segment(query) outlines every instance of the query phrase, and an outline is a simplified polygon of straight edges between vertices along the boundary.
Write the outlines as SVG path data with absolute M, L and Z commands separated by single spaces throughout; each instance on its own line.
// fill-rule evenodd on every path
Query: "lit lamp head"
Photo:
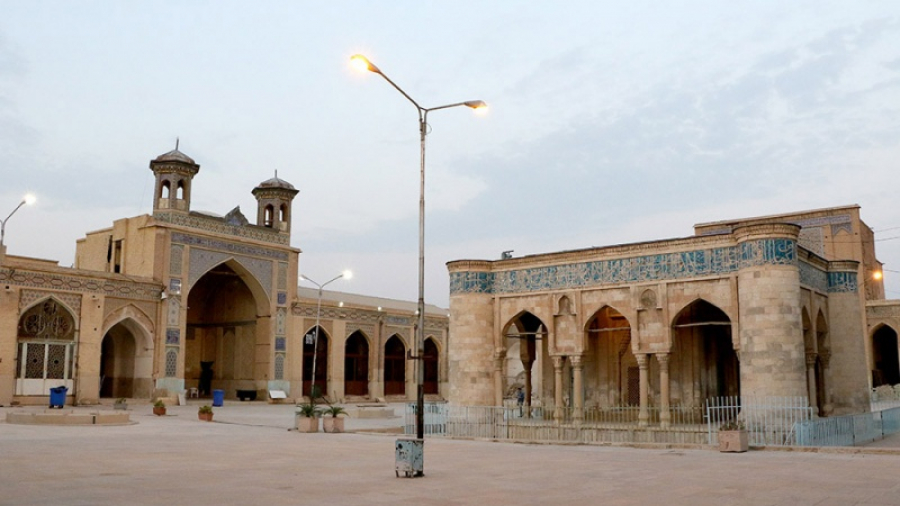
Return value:
M 342 273 L 342 278 L 347 280 L 352 279 L 353 275 L 352 271 L 348 270 L 344 270 Z
M 24 194 L 22 202 L 26 205 L 33 205 L 36 201 L 36 196 L 30 193 L 25 195 Z
M 364 56 L 360 54 L 356 54 L 351 57 L 351 65 L 356 69 L 360 71 L 366 71 L 366 70 L 377 73 L 381 71 Z
M 883 272 L 880 270 L 874 270 L 872 274 L 872 278 L 873 280 L 878 281 L 882 279 L 883 277 Z

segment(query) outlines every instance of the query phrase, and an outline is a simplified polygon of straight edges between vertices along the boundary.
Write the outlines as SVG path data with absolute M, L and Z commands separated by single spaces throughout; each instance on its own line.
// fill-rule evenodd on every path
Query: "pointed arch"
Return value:
M 632 328 L 630 322 L 620 311 L 609 305 L 604 305 L 593 313 L 584 326 L 586 348 L 584 369 L 585 395 L 585 405 L 600 407 L 628 405 L 640 405 L 639 372 L 637 361 L 632 351 L 631 340 Z
M 384 349 L 384 370 L 383 375 L 385 395 L 405 395 L 406 391 L 406 366 L 407 368 L 406 353 L 407 347 L 400 334 L 394 334 L 385 342 Z
M 369 392 L 369 357 L 370 343 L 369 339 L 364 332 L 358 330 L 350 334 L 346 340 L 344 345 L 345 351 L 344 355 L 345 359 L 344 378 L 346 395 L 363 396 L 368 396 Z
M 424 393 L 430 395 L 438 395 L 440 383 L 440 344 L 434 336 L 428 336 L 424 342 L 424 376 L 423 385 Z
M 873 330 L 871 334 L 872 353 L 873 357 L 872 386 L 877 387 L 883 385 L 895 385 L 900 384 L 900 351 L 898 351 L 898 332 L 888 324 L 879 324 Z
M 503 328 L 504 343 L 507 350 L 513 351 L 518 347 L 518 354 L 508 353 L 506 362 L 507 372 L 507 393 L 511 393 L 520 388 L 524 389 L 526 407 L 530 405 L 533 390 L 541 391 L 543 383 L 542 365 L 550 360 L 543 360 L 547 353 L 547 325 L 538 317 L 529 311 L 523 309 L 507 322 Z M 537 369 L 539 374 L 533 375 L 534 363 L 538 363 Z
M 47 296 L 26 307 L 18 319 L 17 338 L 16 395 L 46 395 L 50 387 L 65 386 L 71 389 L 74 385 L 75 369 L 74 351 L 78 337 L 77 320 L 73 311 L 65 304 L 54 296 Z
M 740 395 L 740 373 L 739 364 L 732 336 L 732 322 L 726 313 L 716 305 L 698 297 L 681 309 L 672 320 L 672 351 L 669 365 L 671 382 L 680 386 L 671 392 L 671 403 L 701 408 L 709 397 L 733 396 Z

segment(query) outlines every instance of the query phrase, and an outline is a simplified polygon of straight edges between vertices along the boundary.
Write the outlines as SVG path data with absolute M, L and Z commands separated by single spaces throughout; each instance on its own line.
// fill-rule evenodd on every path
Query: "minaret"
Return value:
M 291 209 L 292 201 L 299 191 L 289 183 L 278 178 L 276 172 L 274 177 L 259 184 L 252 192 L 258 202 L 257 225 L 275 229 L 283 233 L 290 234 L 291 228 Z
M 198 172 L 200 167 L 193 159 L 179 151 L 177 140 L 175 149 L 159 156 L 150 162 L 150 168 L 154 173 L 156 179 L 154 194 L 154 212 L 162 210 L 170 210 L 187 212 L 190 210 L 191 180 Z

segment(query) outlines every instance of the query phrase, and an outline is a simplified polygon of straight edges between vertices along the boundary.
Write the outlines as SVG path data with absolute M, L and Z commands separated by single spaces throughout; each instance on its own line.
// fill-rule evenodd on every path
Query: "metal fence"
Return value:
M 718 444 L 718 429 L 725 423 L 732 422 L 741 425 L 747 430 L 750 444 L 756 446 L 790 446 L 796 444 L 796 424 L 814 419 L 814 410 L 809 405 L 807 397 L 766 397 L 737 396 L 733 397 L 708 398 L 706 407 L 709 444 Z
M 652 406 L 645 408 L 646 419 L 641 421 L 641 410 L 638 406 L 593 407 L 578 411 L 569 407 L 506 405 L 502 407 L 472 406 L 456 406 L 440 403 L 426 403 L 425 408 L 425 435 L 445 435 L 453 437 L 544 442 L 717 444 L 718 427 L 724 422 L 739 419 L 750 429 L 751 441 L 754 445 L 788 445 L 794 442 L 793 427 L 796 422 L 810 419 L 813 415 L 806 398 L 749 398 L 727 397 L 710 399 L 704 407 L 685 407 L 675 406 L 668 409 L 668 420 L 663 420 L 663 410 Z M 405 434 L 415 434 L 415 404 L 409 404 L 406 411 Z
M 900 431 L 900 407 L 868 413 L 822 418 L 798 423 L 796 428 L 797 438 L 796 444 L 800 446 L 853 446 L 870 443 Z
M 900 406 L 861 414 L 822 418 L 817 418 L 806 397 L 747 397 L 709 398 L 703 408 L 671 407 L 667 424 L 661 423 L 661 410 L 657 407 L 648 407 L 646 425 L 640 422 L 640 408 L 632 406 L 586 408 L 580 413 L 569 407 L 557 409 L 552 406 L 526 406 L 509 405 L 501 407 L 469 406 L 454 406 L 444 403 L 425 403 L 425 435 L 500 440 L 511 440 L 541 442 L 718 444 L 718 428 L 728 422 L 740 423 L 748 432 L 750 444 L 756 446 L 851 446 L 869 443 L 900 431 Z M 409 404 L 406 411 L 405 434 L 415 434 L 415 404 Z

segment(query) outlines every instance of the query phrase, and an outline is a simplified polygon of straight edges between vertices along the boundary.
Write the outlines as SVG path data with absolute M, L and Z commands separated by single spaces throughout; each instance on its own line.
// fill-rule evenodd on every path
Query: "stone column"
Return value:
M 494 363 L 495 340 L 493 278 L 490 261 L 457 261 L 448 263 L 450 278 L 450 322 L 448 347 L 449 391 L 448 400 L 451 405 L 495 406 Z
M 520 358 L 522 362 L 525 377 L 524 394 L 524 415 L 527 419 L 531 417 L 531 403 L 533 388 L 533 376 L 532 371 L 536 353 L 535 339 L 526 338 L 520 342 Z
M 660 369 L 660 428 L 669 428 L 671 424 L 670 401 L 669 361 L 670 355 L 667 353 L 659 353 L 656 356 Z
M 554 389 L 554 399 L 555 405 L 554 418 L 557 420 L 561 420 L 563 415 L 563 368 L 565 357 L 563 356 L 553 356 L 554 376 L 555 380 Z
M 495 350 L 493 358 L 494 394 L 494 406 L 503 406 L 503 363 L 505 359 L 505 350 Z
M 740 361 L 740 389 L 744 393 L 760 396 L 800 397 L 806 395 L 805 346 L 802 333 L 800 276 L 797 244 L 800 226 L 783 223 L 769 223 L 738 226 L 733 232 L 740 255 L 738 282 Z
M 817 356 L 815 352 L 807 352 L 806 356 L 807 378 L 809 403 L 816 411 L 818 410 L 817 401 L 816 380 L 815 367 Z
M 579 355 L 570 356 L 571 363 L 573 370 L 573 392 L 574 418 L 576 423 L 580 423 L 584 417 L 584 401 L 583 378 L 583 357 Z
M 867 364 L 865 342 L 869 338 L 865 320 L 865 297 L 859 292 L 858 277 L 859 263 L 854 261 L 833 261 L 828 263 L 827 281 L 828 285 L 828 339 L 831 353 L 830 372 L 834 380 L 830 386 L 830 392 L 833 403 L 834 414 L 838 415 L 867 412 L 870 408 L 869 396 L 871 373 Z
M 640 400 L 640 407 L 638 420 L 640 427 L 647 427 L 649 419 L 649 388 L 648 365 L 648 354 L 641 353 L 635 355 L 639 368 Z

